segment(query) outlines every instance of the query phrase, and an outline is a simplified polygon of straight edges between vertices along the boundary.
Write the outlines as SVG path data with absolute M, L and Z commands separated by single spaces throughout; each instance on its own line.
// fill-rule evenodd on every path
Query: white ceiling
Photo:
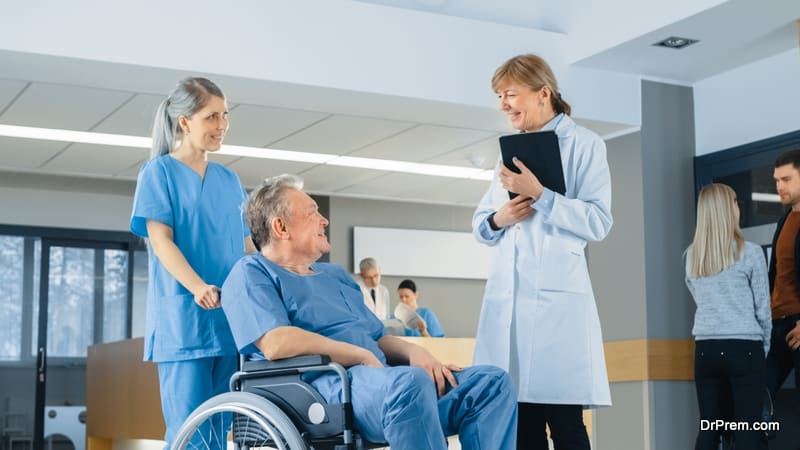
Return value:
M 259 80 L 230 74 L 213 76 L 228 93 L 232 124 L 225 144 L 492 169 L 497 159 L 497 137 L 511 131 L 500 113 L 489 108 L 430 99 L 292 84 L 277 80 Z M 20 125 L 141 136 L 148 136 L 154 110 L 166 90 L 185 73 L 181 70 L 121 64 L 115 61 L 91 60 L 15 51 L 13 45 L 0 46 L 0 124 Z M 800 0 L 732 0 L 725 2 L 705 0 L 711 7 L 695 13 L 672 14 L 680 19 L 667 24 L 657 17 L 642 17 L 642 22 L 658 24 L 651 29 L 631 31 L 624 41 L 574 61 L 575 66 L 632 74 L 644 78 L 668 80 L 688 84 L 797 46 Z M 308 190 L 323 194 L 467 205 L 477 204 L 488 182 L 213 154 L 212 158 L 236 171 L 246 186 L 256 186 L 264 177 L 289 172 L 303 175 Z M 576 37 L 569 43 L 571 49 L 590 48 L 592 44 L 573 27 L 586 22 L 580 11 L 590 9 L 590 0 L 519 0 L 491 3 L 478 0 L 364 0 L 355 3 L 367 4 L 388 17 L 409 10 L 479 22 L 550 31 Z M 0 137 L 0 170 L 132 180 L 149 153 L 142 149 Z M 579 118 L 579 122 L 606 137 L 636 129 L 636 125 Z M 701 39 L 700 43 L 680 51 L 653 47 L 653 42 L 672 35 Z M 630 18 L 617 13 L 597 18 L 611 29 L 624 28 Z M 613 0 L 613 7 L 640 5 L 637 0 Z M 292 41 L 274 43 L 290 50 Z M 691 12 L 689 2 L 675 1 Z

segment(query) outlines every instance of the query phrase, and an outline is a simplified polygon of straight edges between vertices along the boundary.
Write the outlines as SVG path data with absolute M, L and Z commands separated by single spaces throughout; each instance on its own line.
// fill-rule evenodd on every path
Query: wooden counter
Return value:
M 157 370 L 155 364 L 142 361 L 143 340 L 139 338 L 120 342 L 90 346 L 87 367 L 87 450 L 111 450 L 113 439 L 162 439 L 165 428 L 161 412 Z M 605 343 L 605 350 L 610 382 L 621 382 L 655 380 L 693 380 L 693 340 L 669 340 L 641 339 Z M 462 366 L 470 366 L 475 344 L 475 338 L 437 338 L 403 337 L 408 341 L 422 345 L 441 361 Z M 584 411 L 584 418 L 591 435 L 591 411 Z

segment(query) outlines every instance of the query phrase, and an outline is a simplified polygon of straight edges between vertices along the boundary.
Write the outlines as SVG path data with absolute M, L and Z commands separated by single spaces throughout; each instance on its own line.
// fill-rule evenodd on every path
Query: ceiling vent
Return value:
M 699 42 L 699 40 L 681 37 L 672 36 L 665 39 L 654 44 L 654 46 L 658 46 L 676 49 L 681 49 L 686 47 L 692 44 Z

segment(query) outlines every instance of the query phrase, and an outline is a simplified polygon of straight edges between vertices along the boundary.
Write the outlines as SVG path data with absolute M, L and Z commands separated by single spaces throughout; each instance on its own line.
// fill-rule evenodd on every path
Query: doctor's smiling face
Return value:
M 542 128 L 555 114 L 551 105 L 550 90 L 547 86 L 535 90 L 529 86 L 510 79 L 506 79 L 498 84 L 496 93 L 500 102 L 500 109 L 507 114 L 513 128 L 522 131 L 536 131 Z

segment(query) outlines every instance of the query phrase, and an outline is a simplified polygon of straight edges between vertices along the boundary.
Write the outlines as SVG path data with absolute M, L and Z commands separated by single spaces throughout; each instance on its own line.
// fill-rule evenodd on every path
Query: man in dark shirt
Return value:
M 773 398 L 789 374 L 794 368 L 796 385 L 800 386 L 800 308 L 800 149 L 785 152 L 776 159 L 774 173 L 777 191 L 782 204 L 791 207 L 777 224 L 772 244 L 773 254 L 769 264 L 769 274 L 773 323 L 770 349 L 767 359 L 767 386 Z

